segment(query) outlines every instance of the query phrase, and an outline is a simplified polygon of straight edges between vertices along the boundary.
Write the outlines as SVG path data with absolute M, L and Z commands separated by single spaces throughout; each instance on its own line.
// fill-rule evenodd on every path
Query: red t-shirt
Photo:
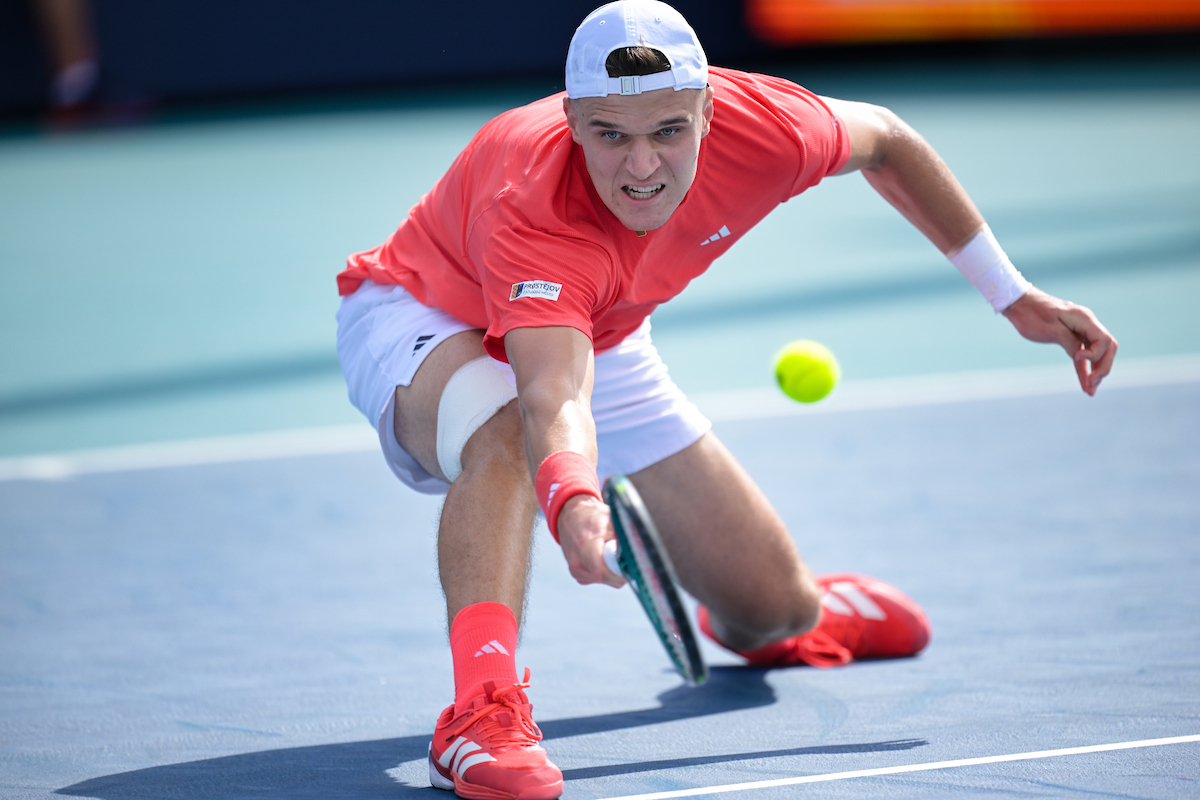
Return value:
M 484 346 L 494 358 L 507 361 L 502 338 L 515 327 L 570 326 L 588 335 L 597 351 L 617 345 L 660 304 L 674 297 L 772 209 L 839 170 L 849 157 L 850 143 L 836 117 L 813 93 L 782 79 L 712 67 L 709 80 L 715 92 L 711 132 L 701 140 L 696 178 L 685 198 L 664 226 L 641 235 L 624 227 L 596 195 L 580 147 L 571 140 L 559 94 L 504 113 L 484 126 L 433 188 L 411 210 L 399 228 L 378 248 L 350 255 L 347 268 L 337 276 L 340 295 L 352 294 L 364 280 L 404 286 L 421 302 L 486 330 Z

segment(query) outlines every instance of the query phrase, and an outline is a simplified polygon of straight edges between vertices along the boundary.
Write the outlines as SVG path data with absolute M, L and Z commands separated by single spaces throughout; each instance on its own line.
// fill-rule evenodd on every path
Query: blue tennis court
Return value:
M 834 180 L 781 209 L 655 319 L 655 339 L 678 381 L 716 421 L 717 431 L 773 500 L 815 572 L 861 571 L 900 586 L 929 612 L 934 640 L 917 659 L 857 663 L 843 669 L 749 669 L 711 647 L 712 679 L 698 690 L 681 685 L 629 592 L 574 585 L 548 533 L 542 530 L 518 665 L 532 668 L 535 712 L 570 799 L 726 795 L 742 797 L 1197 797 L 1200 779 L 1200 329 L 1193 310 L 1200 295 L 1200 81 L 1191 67 L 1097 79 L 1050 71 L 1027 84 L 974 92 L 933 76 L 815 75 L 817 90 L 891 105 L 944 154 L 1027 276 L 1050 291 L 1091 306 L 1122 343 L 1115 371 L 1094 400 L 1080 393 L 1062 353 L 1021 341 L 858 177 Z M 347 404 L 333 353 L 334 276 L 345 254 L 380 241 L 483 121 L 526 96 L 519 89 L 435 107 L 407 105 L 166 119 L 147 127 L 50 137 L 10 129 L 0 139 L 0 319 L 0 797 L 136 799 L 445 797 L 429 787 L 424 756 L 434 721 L 453 691 L 434 550 L 438 501 L 403 489 L 385 467 L 370 429 Z M 821 339 L 841 357 L 846 383 L 808 411 L 783 400 L 769 383 L 769 357 L 786 340 Z

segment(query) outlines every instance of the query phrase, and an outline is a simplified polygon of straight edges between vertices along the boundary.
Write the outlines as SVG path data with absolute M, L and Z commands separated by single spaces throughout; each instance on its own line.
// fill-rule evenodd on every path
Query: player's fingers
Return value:
M 597 558 L 598 568 L 597 572 L 598 578 L 597 582 L 601 582 L 611 587 L 618 588 L 624 585 L 625 581 L 618 571 L 614 573 L 608 560 L 605 556 L 605 550 L 610 539 L 598 539 L 593 541 L 596 545 L 595 553 Z M 615 546 L 613 550 L 615 559 Z
M 600 562 L 602 566 L 602 574 L 601 581 L 607 585 L 616 588 L 623 587 L 626 582 L 616 563 L 617 546 L 616 535 L 611 516 L 607 504 L 603 507 L 605 520 L 603 537 L 599 540 L 600 554 Z
M 605 582 L 616 588 L 624 585 L 625 581 L 618 562 L 618 549 L 617 540 L 614 538 L 604 541 L 603 552 L 604 561 L 610 577 L 618 579 L 620 583 L 613 583 L 610 579 Z
M 1090 396 L 1094 396 L 1095 390 L 1089 370 L 1090 362 L 1085 358 L 1080 358 L 1077 354 L 1073 362 L 1081 388 L 1086 393 Z
M 571 576 L 579 583 L 585 585 L 599 583 L 613 584 L 611 575 L 604 564 L 603 549 L 606 540 L 614 537 L 610 513 L 606 504 L 589 496 L 582 495 L 570 499 L 560 512 L 558 519 L 558 530 L 560 542 Z
M 1091 394 L 1090 377 L 1090 362 L 1088 356 L 1088 343 L 1064 323 L 1060 325 L 1055 338 L 1058 343 L 1072 360 L 1081 388 L 1087 393 Z
M 581 545 L 579 551 L 573 554 L 566 554 L 570 573 L 575 580 L 582 585 L 588 585 L 600 583 L 615 587 L 623 586 L 625 582 L 623 578 L 610 572 L 605 562 L 603 551 L 605 540 L 598 537 L 586 539 Z
M 619 574 L 615 574 L 610 571 L 606 570 L 603 582 L 608 586 L 615 588 L 621 588 L 625 586 L 626 582 L 625 578 Z
M 1093 391 L 1098 387 L 1100 383 L 1111 371 L 1118 348 L 1116 340 L 1112 339 L 1100 354 L 1098 359 L 1093 359 L 1091 366 L 1091 378 Z
M 1072 306 L 1069 310 L 1059 315 L 1059 320 L 1083 346 L 1075 357 L 1096 361 L 1115 340 L 1110 333 L 1099 321 L 1090 309 L 1080 306 Z
M 597 566 L 594 558 L 583 555 L 574 559 L 568 558 L 568 568 L 571 575 L 580 585 L 587 585 L 605 582 L 606 570 L 601 566 Z
M 1073 356 L 1076 362 L 1076 368 L 1085 392 L 1093 396 L 1104 377 L 1109 374 L 1116 352 L 1118 342 L 1087 307 L 1075 306 L 1067 313 L 1062 315 L 1060 319 L 1064 326 L 1069 329 L 1078 342 Z

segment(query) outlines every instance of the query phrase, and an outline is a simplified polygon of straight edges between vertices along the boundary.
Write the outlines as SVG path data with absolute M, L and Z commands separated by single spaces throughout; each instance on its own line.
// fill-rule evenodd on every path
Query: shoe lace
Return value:
M 493 750 L 533 745 L 542 739 L 542 733 L 530 715 L 531 708 L 522 691 L 530 687 L 530 669 L 526 668 L 522 682 L 505 687 L 495 688 L 490 693 L 490 701 L 466 714 L 461 723 L 446 736 L 448 740 L 455 738 L 472 725 L 479 723 L 478 736 L 487 739 Z
M 809 633 L 795 638 L 792 643 L 792 650 L 795 657 L 813 667 L 826 668 L 848 664 L 854 659 L 851 651 L 825 632 L 820 630 L 814 630 Z

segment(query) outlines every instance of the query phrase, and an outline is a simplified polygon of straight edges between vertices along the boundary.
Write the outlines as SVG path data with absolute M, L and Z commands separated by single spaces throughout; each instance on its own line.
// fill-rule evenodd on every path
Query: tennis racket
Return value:
M 604 498 L 611 510 L 616 539 L 605 544 L 605 560 L 610 570 L 624 576 L 632 588 L 676 669 L 689 685 L 696 686 L 704 682 L 708 674 L 707 666 L 702 657 L 696 635 L 678 591 L 675 573 L 652 520 L 632 482 L 622 474 L 607 479 L 603 489 Z

